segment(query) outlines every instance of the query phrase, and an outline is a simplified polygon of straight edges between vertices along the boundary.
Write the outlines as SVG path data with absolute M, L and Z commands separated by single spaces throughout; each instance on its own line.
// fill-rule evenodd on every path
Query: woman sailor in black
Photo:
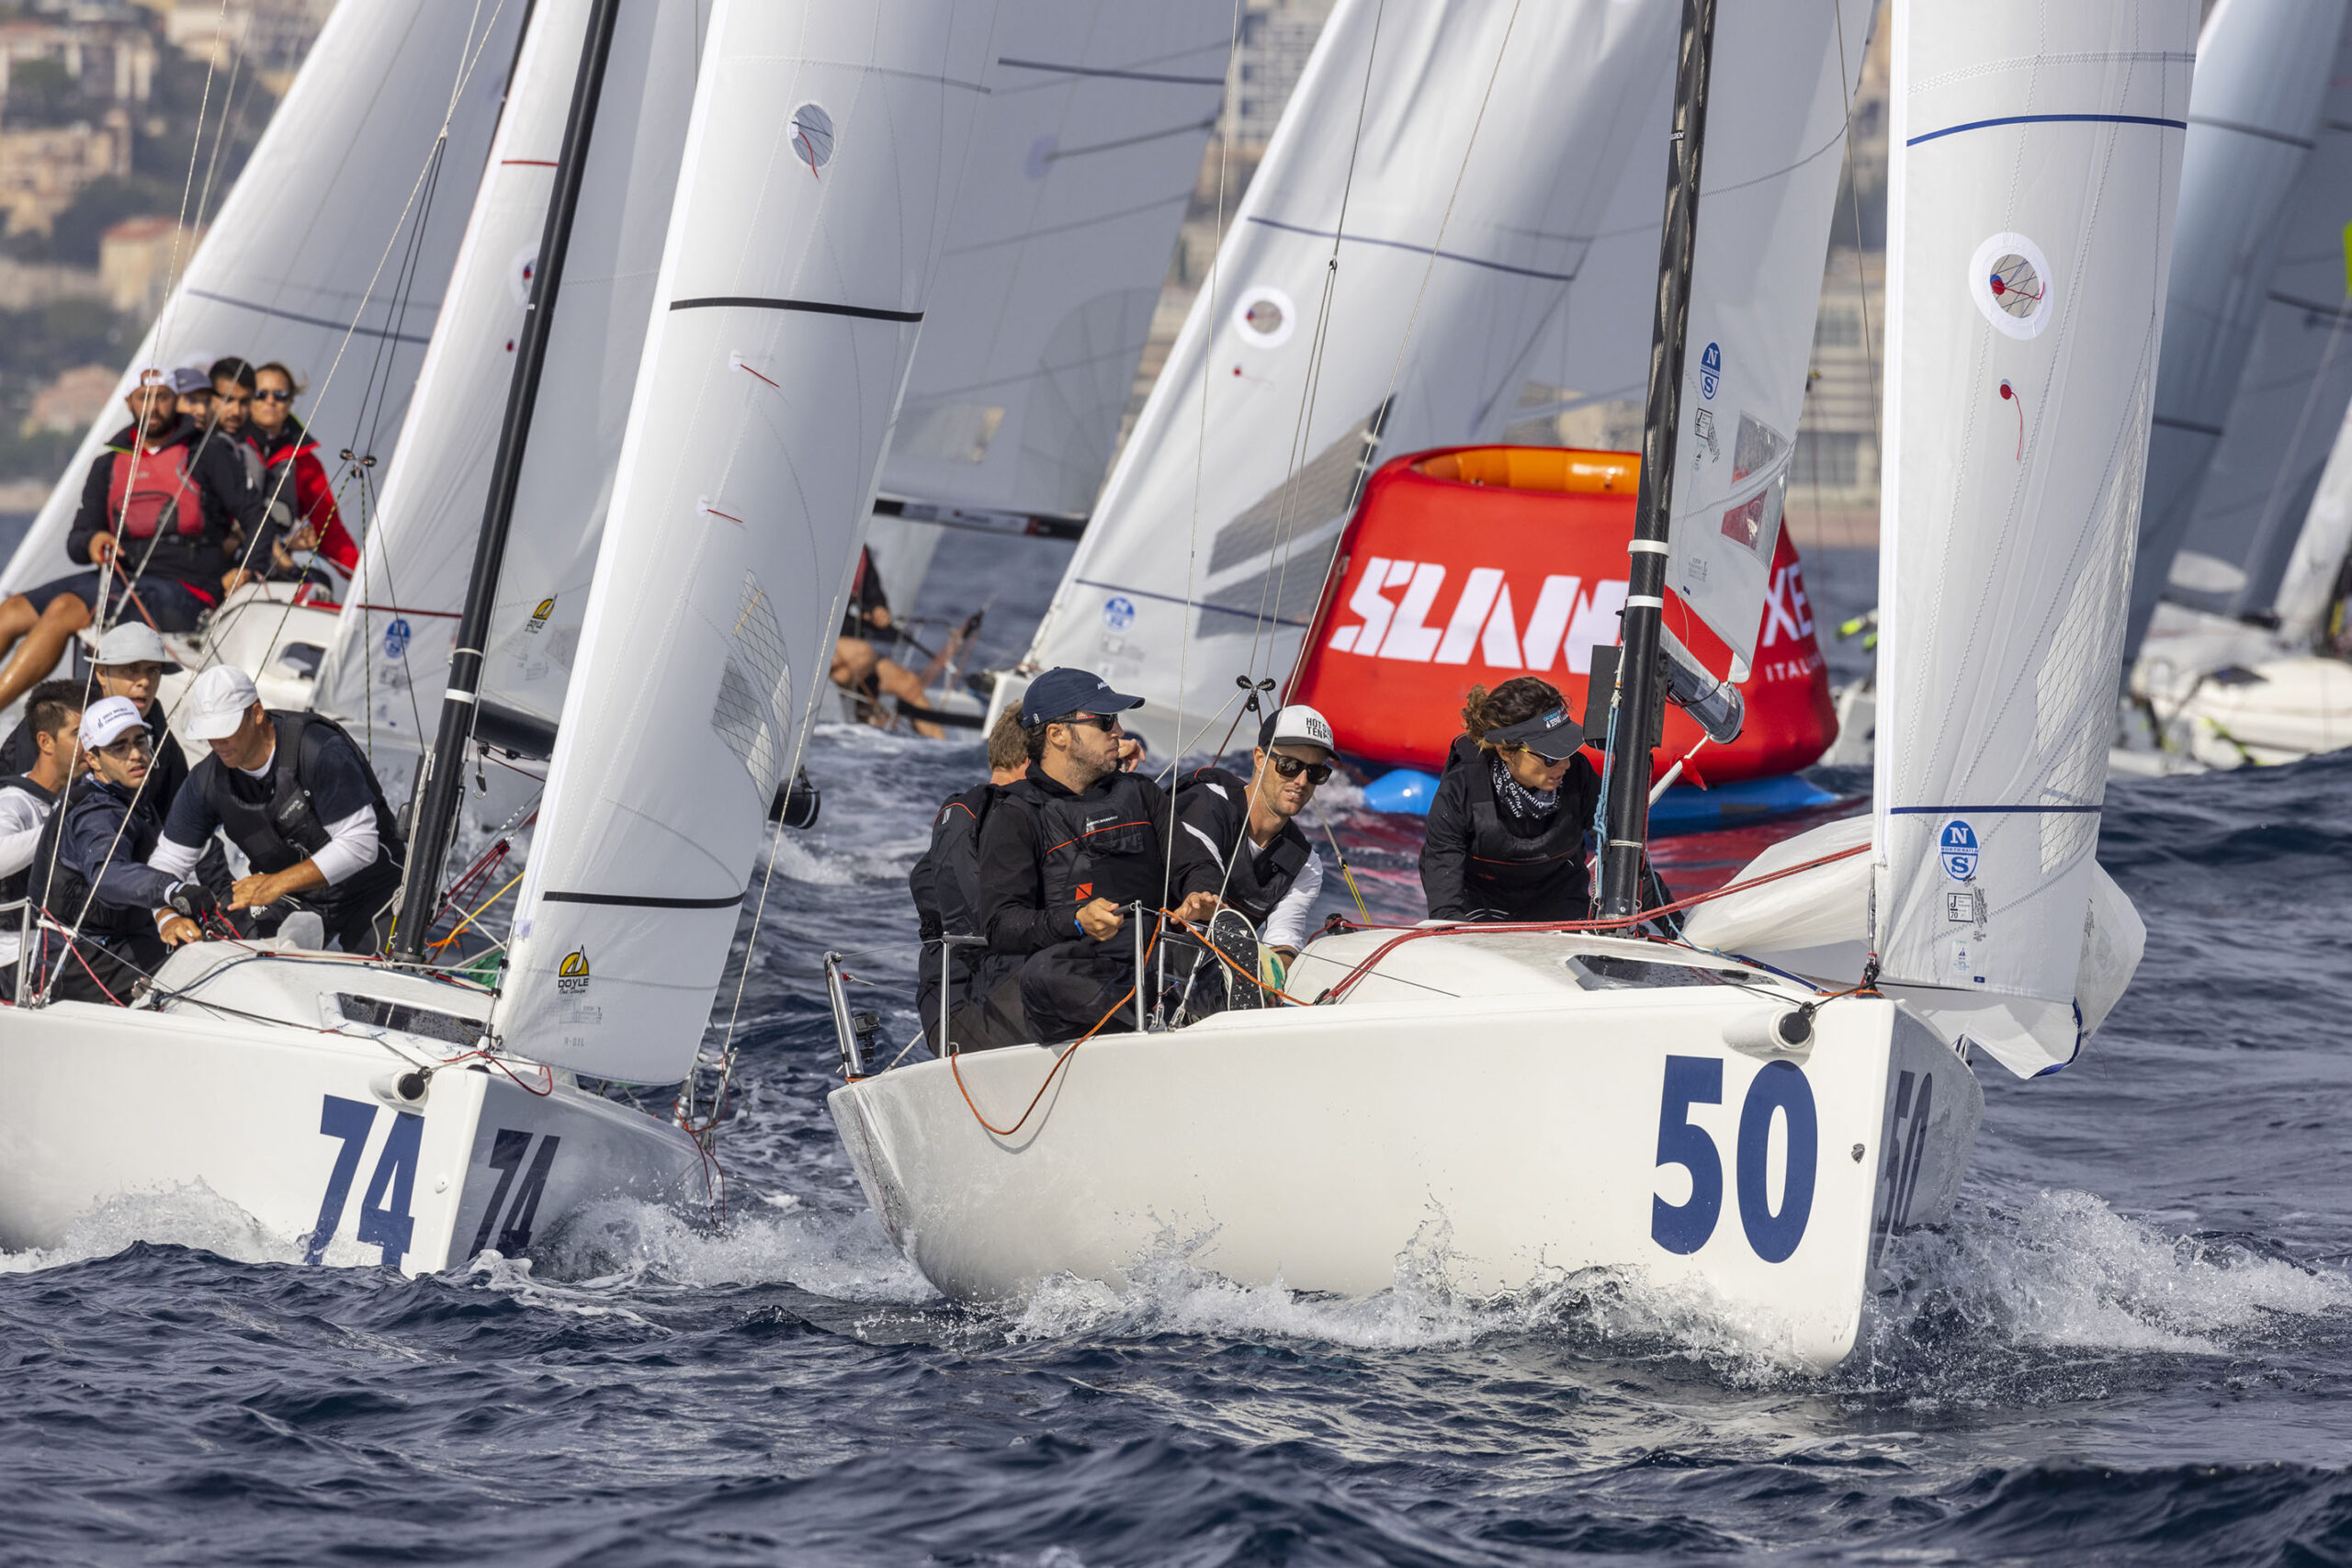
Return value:
M 1584 735 L 1557 689 L 1529 675 L 1505 682 L 1491 691 L 1474 685 L 1462 710 L 1465 732 L 1455 739 L 1430 809 L 1419 866 L 1430 918 L 1473 921 L 1573 920 L 1590 917 L 1586 838 L 1601 792 L 1599 773 L 1580 752 Z

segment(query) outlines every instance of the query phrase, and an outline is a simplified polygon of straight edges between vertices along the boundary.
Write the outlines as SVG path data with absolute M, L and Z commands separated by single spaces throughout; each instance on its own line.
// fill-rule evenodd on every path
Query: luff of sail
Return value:
M 481 173 L 515 48 L 522 7 L 453 6 L 424 0 L 378 0 L 335 9 L 117 389 L 126 396 L 142 367 L 208 362 L 225 354 L 284 362 L 307 378 L 303 421 L 328 455 L 345 447 L 389 459 Z M 100 412 L 0 579 L 0 592 L 12 592 L 84 568 L 63 551 L 85 477 L 102 444 L 126 422 L 119 397 Z M 436 176 L 424 179 L 447 123 Z
M 1544 6 L 1461 0 L 1404 7 L 1346 0 L 1334 9 L 1202 289 L 1029 650 L 1029 663 L 1089 667 L 1148 701 L 1133 720 L 1157 750 L 1174 747 L 1177 704 L 1188 714 L 1185 740 L 1232 695 L 1237 674 L 1286 673 L 1318 596 L 1365 458 L 1497 434 L 1527 408 L 1552 402 L 1639 398 L 1647 368 L 1646 299 L 1657 255 L 1657 164 L 1636 151 L 1658 147 L 1664 135 L 1678 8 L 1670 0 L 1566 0 Z M 1327 265 L 1344 224 L 1329 321 L 1321 321 Z M 1302 426 L 1311 373 L 1320 389 Z
M 1873 938 L 1883 983 L 1951 1035 L 1964 1034 L 2020 1076 L 2062 1066 L 2077 1050 L 2076 982 L 2093 885 L 2112 695 L 2148 433 L 2198 14 L 2197 1 L 2004 0 L 1963 8 L 1898 0 L 1894 12 L 1886 475 L 1883 526 Z
M 1667 580 L 1683 605 L 1704 620 L 1736 655 L 1733 680 L 1744 678 L 1758 642 L 1808 372 L 1821 276 L 1843 163 L 1849 105 L 1860 78 L 1876 0 L 1841 0 L 1791 9 L 1766 0 L 1718 0 L 1692 276 Z
M 493 1030 L 533 1057 L 624 1082 L 674 1082 L 690 1071 L 773 800 L 822 688 L 839 610 L 952 207 L 952 186 L 978 103 L 995 6 L 939 0 L 890 0 L 851 7 L 802 0 L 721 1 L 713 15 L 629 424 Z
M 2323 112 L 2345 34 L 2345 0 L 2225 0 L 2208 20 L 2200 38 L 2180 188 L 2180 213 L 2166 304 L 2164 358 L 2160 367 L 2123 663 L 2135 657 L 2197 513 L 2210 467 L 2233 413 L 2279 258 L 2289 204 L 2323 129 Z M 2323 444 L 2332 436 L 2332 424 L 2317 434 Z
M 483 506 L 587 18 L 589 0 L 538 0 L 431 346 L 417 378 L 417 394 L 337 638 L 321 670 L 316 705 L 369 736 L 407 734 L 419 745 L 431 737 Z M 487 700 L 551 725 L 560 711 L 634 388 L 695 85 L 696 52 L 710 0 L 665 0 L 625 7 L 617 21 L 549 344 L 508 544 L 483 680 Z

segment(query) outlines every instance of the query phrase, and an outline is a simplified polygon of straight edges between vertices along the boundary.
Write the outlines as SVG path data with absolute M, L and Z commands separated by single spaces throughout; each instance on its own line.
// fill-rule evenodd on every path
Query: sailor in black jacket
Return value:
M 1332 733 L 1322 715 L 1311 706 L 1294 705 L 1280 708 L 1261 726 L 1250 783 L 1215 766 L 1197 769 L 1178 782 L 1177 799 L 1181 827 L 1227 867 L 1220 891 L 1221 903 L 1250 919 L 1262 944 L 1275 949 L 1286 963 L 1306 942 L 1323 879 L 1320 861 L 1295 818 L 1331 774 Z
M 991 730 L 988 743 L 989 782 L 949 797 L 935 812 L 930 846 L 910 874 L 909 886 L 916 908 L 922 946 L 919 959 L 918 1006 L 922 1026 L 936 1055 L 945 1055 L 940 1013 L 943 953 L 954 985 L 948 1026 L 960 1044 L 971 1045 L 983 1027 L 978 1010 L 982 996 L 1017 963 L 1012 959 L 986 954 L 978 942 L 945 943 L 943 937 L 980 937 L 979 834 L 998 795 L 1025 774 L 1027 757 L 1017 710 L 1007 709 Z
M 1035 677 L 1024 696 L 1020 713 L 1031 763 L 1023 780 L 1006 789 L 990 810 L 980 838 L 981 927 L 992 956 L 1019 958 L 1019 970 L 990 991 L 989 1005 L 1001 1042 L 1069 1040 L 1095 1028 L 1131 1028 L 1132 1013 L 1118 1004 L 1136 980 L 1126 907 L 1139 901 L 1150 911 L 1169 897 L 1181 919 L 1199 924 L 1215 913 L 1220 868 L 1188 834 L 1162 839 L 1170 818 L 1167 796 L 1149 778 L 1116 771 L 1122 726 L 1116 716 L 1142 701 L 1115 693 L 1091 672 L 1062 667 Z
M 1466 733 L 1455 739 L 1429 811 L 1419 868 L 1431 919 L 1480 921 L 1580 920 L 1590 917 L 1587 837 L 1600 794 L 1599 773 L 1579 752 L 1585 738 L 1560 693 L 1547 682 L 1529 675 L 1503 682 L 1493 691 L 1473 686 L 1463 712 Z

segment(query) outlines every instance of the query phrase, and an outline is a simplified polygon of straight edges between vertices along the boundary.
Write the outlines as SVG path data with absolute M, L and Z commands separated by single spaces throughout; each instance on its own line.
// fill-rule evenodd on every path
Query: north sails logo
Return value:
M 1471 568 L 1442 625 L 1430 624 L 1449 574 L 1443 563 L 1368 558 L 1344 607 L 1361 619 L 1336 628 L 1326 644 L 1334 652 L 1417 662 L 1467 665 L 1475 660 L 1487 668 L 1547 671 L 1562 658 L 1569 673 L 1589 673 L 1592 648 L 1614 644 L 1628 585 L 1624 580 L 1596 581 L 1589 588 L 1575 575 L 1547 575 L 1522 623 L 1504 570 L 1487 567 Z M 1814 624 L 1799 570 L 1792 564 L 1771 572 L 1758 650 L 1813 635 Z M 1400 588 L 1404 594 L 1392 600 L 1387 592 Z
M 581 995 L 587 991 L 591 978 L 590 964 L 583 946 L 566 955 L 560 964 L 557 986 L 560 994 Z

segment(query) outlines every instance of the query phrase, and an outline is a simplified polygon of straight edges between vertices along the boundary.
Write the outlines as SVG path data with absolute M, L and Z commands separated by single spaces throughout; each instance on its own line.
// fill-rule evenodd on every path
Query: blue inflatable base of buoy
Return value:
M 1658 837 L 1713 830 L 1829 806 L 1840 798 L 1797 775 L 1722 784 L 1704 790 L 1685 784 L 1670 788 L 1650 811 L 1650 831 Z M 1386 813 L 1425 816 L 1438 783 L 1437 778 L 1417 769 L 1396 769 L 1365 786 L 1362 798 L 1367 808 Z

